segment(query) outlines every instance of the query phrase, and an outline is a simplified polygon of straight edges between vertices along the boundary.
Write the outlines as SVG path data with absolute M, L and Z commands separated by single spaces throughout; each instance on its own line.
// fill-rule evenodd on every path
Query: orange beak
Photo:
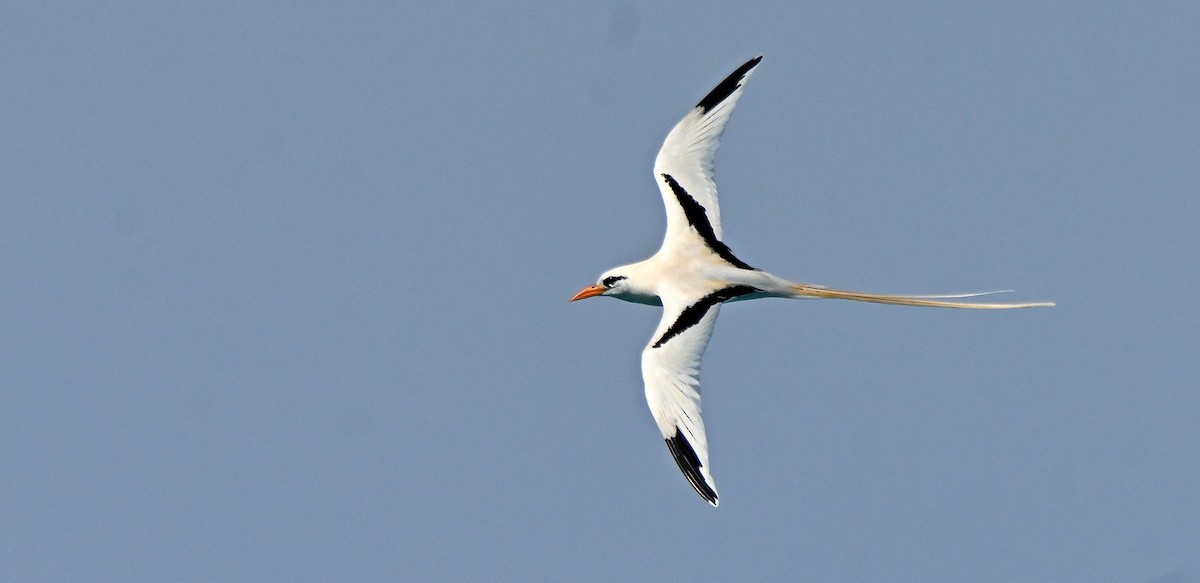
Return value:
M 601 295 L 608 289 L 603 286 L 598 284 L 595 284 L 583 289 L 570 299 L 571 302 Z

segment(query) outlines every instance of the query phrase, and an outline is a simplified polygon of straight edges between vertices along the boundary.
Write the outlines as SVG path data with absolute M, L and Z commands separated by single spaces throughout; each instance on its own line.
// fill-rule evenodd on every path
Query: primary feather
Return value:
M 699 376 L 701 359 L 723 303 L 765 297 L 839 299 L 898 305 L 991 310 L 1051 306 L 1050 302 L 1002 303 L 970 302 L 961 300 L 997 292 L 944 295 L 893 295 L 833 289 L 817 285 L 792 282 L 753 267 L 738 258 L 723 240 L 718 198 L 711 165 L 723 131 L 749 77 L 761 61 L 761 55 L 743 64 L 714 88 L 671 129 L 654 163 L 654 175 L 663 199 L 668 223 L 663 242 L 657 253 L 647 260 L 609 270 L 592 286 L 581 291 L 572 300 L 605 295 L 632 302 L 662 306 L 662 319 L 642 353 L 641 365 L 648 406 L 669 451 L 688 482 L 704 500 L 716 507 L 720 502 L 710 468 L 708 442 L 701 414 Z

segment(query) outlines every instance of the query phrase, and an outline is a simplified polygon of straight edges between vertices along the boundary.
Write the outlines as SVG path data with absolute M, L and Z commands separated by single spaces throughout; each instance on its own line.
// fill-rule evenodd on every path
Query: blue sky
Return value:
M 1189 3 L 983 7 L 956 3 L 747 6 L 523 3 L 498 6 L 287 3 L 61 5 L 7 2 L 0 10 L 0 190 L 0 351 L 0 576 L 21 581 L 405 580 L 1200 581 L 1200 372 L 1195 291 L 1200 271 L 1200 9 Z M 757 53 L 765 55 L 728 127 L 715 163 L 727 243 L 747 262 L 797 280 L 870 291 L 916 294 L 1014 288 L 1013 300 L 1057 300 L 1055 309 L 983 313 L 816 301 L 760 301 L 726 307 L 703 364 L 704 405 L 721 508 L 708 508 L 679 475 L 644 405 L 637 358 L 659 316 L 656 309 L 606 300 L 569 304 L 566 299 L 609 267 L 649 256 L 661 240 L 664 217 L 649 169 L 667 130 L 723 76 Z

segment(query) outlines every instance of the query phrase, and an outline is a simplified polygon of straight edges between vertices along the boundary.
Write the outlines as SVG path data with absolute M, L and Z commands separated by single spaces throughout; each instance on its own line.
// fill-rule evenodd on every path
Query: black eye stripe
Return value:
M 607 287 L 611 287 L 619 281 L 626 279 L 626 276 L 611 276 L 604 278 L 601 282 L 603 286 Z

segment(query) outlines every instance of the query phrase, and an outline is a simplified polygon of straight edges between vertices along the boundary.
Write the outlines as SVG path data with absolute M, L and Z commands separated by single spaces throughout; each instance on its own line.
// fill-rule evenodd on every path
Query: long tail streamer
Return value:
M 999 293 L 1005 293 L 1011 290 L 949 295 L 921 296 L 880 294 L 833 289 L 802 284 L 797 284 L 792 287 L 797 297 L 806 297 L 849 300 L 885 304 L 966 309 L 984 309 L 988 310 L 1045 307 L 1055 306 L 1054 302 L 998 303 L 981 303 L 952 301 L 947 300 L 981 296 Z

